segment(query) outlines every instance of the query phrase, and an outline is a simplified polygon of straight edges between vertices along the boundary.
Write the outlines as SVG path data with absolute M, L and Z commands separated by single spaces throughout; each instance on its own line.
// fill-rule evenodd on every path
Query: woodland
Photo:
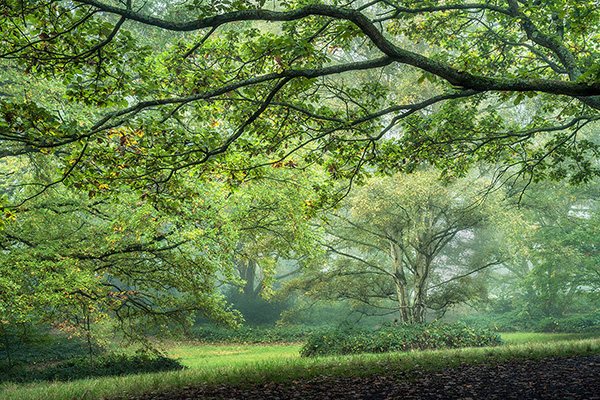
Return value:
M 12 382 L 79 379 L 78 368 L 132 372 L 143 363 L 151 371 L 181 369 L 164 348 L 187 339 L 206 344 L 305 343 L 298 354 L 309 357 L 479 346 L 501 346 L 506 332 L 598 335 L 600 331 L 600 134 L 599 2 L 595 0 L 144 0 L 0 0 L 0 382 Z M 57 369 L 35 378 L 31 365 L 54 368 L 81 357 L 63 379 Z M 600 342 L 594 339 L 584 352 L 599 369 Z M 376 383 L 362 384 L 345 371 L 358 393 Z M 318 389 L 337 385 L 307 375 Z M 572 392 L 583 399 L 600 385 L 591 381 L 591 389 Z M 400 392 L 379 392 L 356 398 L 384 398 Z M 458 398 L 430 385 L 431 394 Z M 193 389 L 196 397 L 208 396 L 206 389 Z M 518 362 L 510 354 L 497 362 Z M 462 374 L 460 367 L 440 375 Z M 564 359 L 565 368 L 580 361 Z

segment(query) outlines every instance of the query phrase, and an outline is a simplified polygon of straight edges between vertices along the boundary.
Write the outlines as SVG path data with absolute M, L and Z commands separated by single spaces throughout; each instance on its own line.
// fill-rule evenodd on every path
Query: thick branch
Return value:
M 295 10 L 282 12 L 257 9 L 230 12 L 186 22 L 169 21 L 108 5 L 96 0 L 81 0 L 82 3 L 96 7 L 102 11 L 119 15 L 135 21 L 169 30 L 184 32 L 216 27 L 238 21 L 270 21 L 275 22 L 294 21 L 313 16 L 326 16 L 334 19 L 350 21 L 360 28 L 376 47 L 393 61 L 413 66 L 442 78 L 451 84 L 460 88 L 488 91 L 536 91 L 576 97 L 596 96 L 600 94 L 600 83 L 588 84 L 555 80 L 487 77 L 468 73 L 414 52 L 406 50 L 392 43 L 367 16 L 359 11 L 321 4 L 312 4 Z M 571 63 L 568 52 L 557 43 L 544 42 L 542 45 L 556 52 L 569 70 L 576 75 L 576 66 Z M 308 77 L 323 76 L 317 69 L 314 73 L 298 75 Z M 525 30 L 536 29 L 527 25 L 527 20 L 523 18 Z M 281 76 L 294 77 L 291 71 L 286 71 Z M 519 9 L 511 9 L 513 15 L 520 16 Z M 536 34 L 535 38 L 540 38 L 544 35 Z M 499 7 L 497 11 L 506 11 Z

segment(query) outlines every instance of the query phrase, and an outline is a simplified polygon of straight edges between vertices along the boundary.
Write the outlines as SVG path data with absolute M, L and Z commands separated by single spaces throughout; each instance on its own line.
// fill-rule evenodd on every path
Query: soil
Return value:
M 600 355 L 585 356 L 556 357 L 533 360 L 524 360 L 486 364 L 464 364 L 457 367 L 436 372 L 402 371 L 388 371 L 383 375 L 347 377 L 337 377 L 323 376 L 317 378 L 282 383 L 266 382 L 260 384 L 231 386 L 211 386 L 189 387 L 174 392 L 149 394 L 131 399 L 136 400 L 248 399 L 273 400 L 304 399 L 361 399 L 365 400 L 390 399 L 455 399 L 470 400 L 483 399 L 556 400 L 600 400 Z

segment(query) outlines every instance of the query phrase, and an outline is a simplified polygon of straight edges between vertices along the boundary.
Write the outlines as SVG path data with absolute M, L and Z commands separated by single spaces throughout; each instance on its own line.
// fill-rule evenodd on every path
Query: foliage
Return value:
M 98 357 L 95 362 L 94 368 L 90 368 L 89 360 L 82 358 L 77 358 L 62 362 L 42 368 L 23 368 L 0 371 L 0 382 L 8 381 L 20 383 L 42 381 L 66 381 L 106 376 L 119 376 L 133 374 L 180 370 L 184 368 L 178 361 L 161 356 L 137 355 L 110 354 Z
M 316 327 L 326 327 L 335 326 L 346 323 L 357 324 L 365 326 L 375 326 L 381 322 L 381 316 L 373 315 L 365 315 L 364 310 L 357 308 L 355 304 L 347 301 L 324 301 L 309 293 L 309 294 L 294 296 L 292 306 L 282 313 L 278 324 L 282 326 L 289 326 L 302 325 Z M 280 294 L 285 293 L 285 289 L 279 292 Z
M 329 330 L 316 332 L 310 335 L 307 342 L 300 351 L 302 357 L 364 353 L 378 353 L 402 351 L 448 348 L 493 346 L 503 344 L 498 334 L 490 330 L 469 327 L 463 324 L 449 324 L 425 323 L 423 324 L 404 324 L 388 326 L 375 330 L 353 326 L 344 326 Z
M 0 348 L 2 352 L 2 361 L 0 365 L 2 369 L 9 369 L 13 366 L 32 366 L 64 361 L 70 359 L 86 357 L 88 354 L 88 345 L 84 339 L 77 336 L 69 337 L 64 333 L 49 328 L 48 326 L 40 325 L 18 324 L 20 325 L 8 325 L 4 327 L 8 336 L 12 366 L 5 357 L 4 338 L 0 338 Z M 96 343 L 92 343 L 94 355 L 104 355 L 107 351 L 106 347 L 101 347 Z
M 245 326 L 235 330 L 220 328 L 209 326 L 197 326 L 192 329 L 191 335 L 193 339 L 201 343 L 232 343 L 255 344 L 294 343 L 304 341 L 313 332 L 317 331 L 317 328 L 298 326 L 291 326 L 271 328 Z
M 500 330 L 524 329 L 535 330 L 550 329 L 551 325 L 541 328 L 541 320 L 559 321 L 574 315 L 584 315 L 598 309 L 598 300 L 597 233 L 599 224 L 597 184 L 572 187 L 559 183 L 543 183 L 533 184 L 525 182 L 506 189 L 509 199 L 517 205 L 510 214 L 514 219 L 504 218 L 502 237 L 510 255 L 503 263 L 503 268 L 495 270 L 489 279 L 490 295 L 488 311 Z M 527 186 L 526 192 L 523 185 Z
M 103 324 L 120 331 L 131 341 L 146 341 L 146 334 L 176 334 L 189 325 L 196 314 L 214 322 L 234 326 L 242 321 L 240 313 L 228 306 L 220 287 L 225 284 L 244 288 L 249 296 L 269 295 L 274 280 L 276 262 L 280 259 L 300 258 L 308 265 L 317 253 L 313 244 L 315 233 L 308 225 L 313 210 L 305 205 L 319 202 L 311 185 L 320 182 L 319 176 L 309 171 L 294 176 L 287 169 L 268 167 L 260 180 L 248 180 L 233 183 L 230 177 L 214 175 L 211 181 L 195 180 L 192 175 L 176 182 L 171 181 L 158 198 L 151 192 L 137 192 L 128 188 L 108 193 L 105 186 L 83 191 L 81 185 L 65 186 L 56 172 L 57 162 L 55 156 L 34 154 L 6 159 L 0 163 L 0 183 L 6 188 L 5 199 L 18 206 L 13 209 L 11 218 L 0 233 L 0 244 L 4 250 L 0 270 L 0 290 L 8 295 L 0 297 L 0 322 L 7 324 L 18 324 L 31 318 L 40 318 L 72 334 L 84 335 L 92 342 L 104 340 L 97 327 Z M 240 273 L 240 266 L 251 263 L 258 284 L 247 274 Z M 36 188 L 40 185 L 48 185 L 41 195 Z
M 534 317 L 530 315 L 516 311 L 501 313 L 493 313 L 489 312 L 473 314 L 462 318 L 460 320 L 469 325 L 484 329 L 493 329 L 503 332 L 514 332 L 518 331 L 539 332 L 564 333 L 573 333 L 596 332 L 600 331 L 600 311 L 596 311 L 588 313 L 574 314 L 557 317 L 544 317 L 540 316 Z
M 0 291 L 0 322 L 11 326 L 41 315 L 92 340 L 101 339 L 90 329 L 115 316 L 133 339 L 151 325 L 170 332 L 174 318 L 185 326 L 199 309 L 215 320 L 236 326 L 240 316 L 228 308 L 217 288 L 222 282 L 248 286 L 247 294 L 273 281 L 275 259 L 312 252 L 311 231 L 302 223 L 320 207 L 340 200 L 346 192 L 329 193 L 333 185 L 320 178 L 364 183 L 371 172 L 418 172 L 426 162 L 440 168 L 449 182 L 475 164 L 491 162 L 502 167 L 498 178 L 526 175 L 529 182 L 546 178 L 581 183 L 598 174 L 598 144 L 594 129 L 598 118 L 600 88 L 594 31 L 600 12 L 592 3 L 573 1 L 440 2 L 386 1 L 344 3 L 292 1 L 177 2 L 29 1 L 5 0 L 0 5 L 0 122 L 2 197 Z M 536 262 L 523 268 L 521 310 L 556 318 L 586 287 L 597 288 L 594 220 L 579 230 L 572 224 L 539 229 L 530 252 L 536 254 Z M 302 184 L 317 193 L 284 202 L 287 192 L 279 187 L 271 202 L 266 186 L 256 185 L 234 205 L 224 202 L 242 184 L 272 177 L 265 170 L 294 174 L 313 168 L 320 179 Z M 431 302 L 417 289 L 415 320 L 422 320 L 426 305 L 440 307 L 485 294 L 480 282 L 455 279 L 450 292 L 432 291 Z M 248 227 L 259 226 L 275 205 L 278 218 L 266 222 L 285 228 L 271 235 Z M 572 255 L 581 273 L 565 263 Z M 553 255 L 553 244 L 569 251 Z M 389 299 L 391 284 L 381 285 Z M 243 217 L 258 209 L 247 222 Z
M 154 329 L 153 334 L 171 332 L 190 324 L 195 313 L 200 312 L 210 319 L 233 325 L 239 322 L 239 314 L 228 309 L 216 285 L 223 282 L 238 282 L 231 265 L 230 253 L 237 236 L 228 219 L 221 201 L 226 194 L 224 185 L 209 182 L 205 185 L 190 185 L 189 190 L 201 195 L 193 196 L 174 207 L 163 204 L 159 206 L 126 190 L 116 198 L 96 198 L 58 186 L 49 189 L 42 195 L 15 209 L 15 217 L 0 233 L 0 242 L 4 250 L 0 270 L 0 286 L 7 295 L 0 298 L 0 318 L 3 323 L 16 324 L 35 318 L 51 323 L 71 334 L 84 334 L 90 342 L 101 340 L 103 332 L 97 329 L 104 324 L 125 334 L 126 338 L 135 341 L 143 341 L 148 329 Z M 51 160 L 34 160 L 21 166 L 23 173 L 12 194 L 14 201 L 27 197 L 30 179 L 39 170 L 50 175 Z
M 323 244 L 330 255 L 326 265 L 307 268 L 302 276 L 288 284 L 287 290 L 296 289 L 309 296 L 325 300 L 349 300 L 357 311 L 362 309 L 365 314 L 395 314 L 404 322 L 424 322 L 426 309 L 435 308 L 441 315 L 450 306 L 485 296 L 485 287 L 474 279 L 477 273 L 500 262 L 493 238 L 487 235 L 482 241 L 484 224 L 493 214 L 492 196 L 488 196 L 488 202 L 483 201 L 483 182 L 474 180 L 440 181 L 438 171 L 424 168 L 408 176 L 399 174 L 392 177 L 372 178 L 368 185 L 354 190 L 345 200 L 337 211 L 325 215 L 323 227 L 327 234 Z
M 596 332 L 600 330 L 600 310 L 590 313 L 582 315 L 577 315 L 569 316 L 561 320 L 557 321 L 556 327 L 554 332 Z
M 238 233 L 237 242 L 232 251 L 235 261 L 234 266 L 237 276 L 242 280 L 241 285 L 235 283 L 227 291 L 228 297 L 249 322 L 252 318 L 250 313 L 253 305 L 259 305 L 260 298 L 269 299 L 273 293 L 273 285 L 279 280 L 298 273 L 302 265 L 307 266 L 316 263 L 321 254 L 316 244 L 318 232 L 309 225 L 315 210 L 310 205 L 319 202 L 318 194 L 312 187 L 323 183 L 323 176 L 313 169 L 294 172 L 281 168 L 269 168 L 262 173 L 261 179 L 238 183 L 224 203 L 227 216 Z M 263 302 L 263 308 L 269 306 Z
M 530 318 L 524 316 L 517 311 L 509 311 L 511 312 L 498 313 L 486 312 L 472 313 L 461 318 L 460 321 L 468 325 L 482 329 L 493 329 L 502 332 L 509 332 L 526 331 L 530 329 L 532 322 Z
M 54 154 L 60 161 L 63 180 L 92 192 L 111 190 L 125 185 L 152 196 L 187 174 L 206 180 L 216 171 L 238 179 L 260 165 L 275 165 L 291 169 L 317 163 L 334 179 L 365 179 L 368 168 L 389 172 L 412 171 L 425 161 L 438 166 L 449 176 L 464 175 L 470 166 L 480 162 L 502 163 L 505 169 L 539 179 L 547 178 L 583 182 L 598 174 L 598 143 L 580 134 L 598 120 L 600 87 L 594 30 L 600 15 L 593 2 L 569 1 L 440 2 L 386 1 L 340 3 L 293 1 L 262 2 L 238 1 L 213 3 L 196 0 L 168 3 L 134 1 L 125 4 L 95 0 L 61 1 L 29 1 L 5 0 L 0 8 L 0 60 L 12 68 L 11 79 L 32 76 L 48 80 L 64 94 L 51 101 L 31 98 L 22 103 L 11 90 L 1 93 L 0 114 L 4 158 L 41 152 Z M 51 106 L 66 102 L 75 110 Z M 377 79 L 357 79 L 362 72 Z M 82 107 L 90 118 L 78 118 Z M 418 84 L 426 89 L 413 94 Z
M 276 299 L 265 300 L 263 297 L 256 297 L 246 296 L 244 292 L 240 293 L 238 288 L 233 288 L 226 296 L 226 300 L 232 307 L 240 312 L 244 318 L 244 324 L 249 326 L 274 325 L 281 318 L 281 314 L 291 306 L 291 301 L 287 300 L 280 301 Z

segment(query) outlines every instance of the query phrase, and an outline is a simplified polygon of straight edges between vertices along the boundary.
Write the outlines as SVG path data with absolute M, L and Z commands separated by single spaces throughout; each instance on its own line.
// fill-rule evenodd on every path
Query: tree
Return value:
M 99 323 L 108 322 L 132 341 L 144 342 L 148 333 L 155 334 L 162 328 L 175 331 L 190 324 L 197 314 L 214 323 L 235 327 L 242 321 L 240 313 L 227 303 L 223 287 L 228 284 L 251 298 L 270 295 L 276 274 L 275 267 L 279 259 L 301 259 L 307 266 L 315 256 L 315 235 L 309 224 L 314 211 L 311 205 L 319 200 L 313 186 L 323 182 L 322 175 L 310 170 L 303 172 L 277 165 L 263 172 L 262 179 L 231 184 L 229 177 L 213 175 L 212 181 L 180 180 L 180 187 L 154 201 L 147 195 L 124 190 L 103 197 L 56 184 L 14 209 L 13 217 L 0 232 L 0 285 L 3 295 L 0 299 L 0 321 L 12 326 L 33 317 L 44 320 L 72 333 L 85 334 L 90 349 Z M 54 158 L 47 155 L 33 154 L 13 160 L 17 165 L 8 165 L 8 158 L 0 162 L 0 174 L 6 170 L 19 170 L 18 179 L 11 175 L 0 175 L 0 180 L 13 204 L 37 191 L 35 184 L 53 182 Z
M 83 332 L 92 348 L 94 323 L 110 320 L 114 329 L 124 334 L 126 339 L 145 343 L 147 333 L 157 334 L 163 329 L 175 330 L 190 324 L 198 312 L 215 322 L 234 327 L 240 322 L 240 315 L 229 308 L 219 290 L 222 283 L 241 283 L 235 275 L 231 256 L 239 234 L 228 218 L 223 202 L 228 188 L 222 182 L 191 183 L 188 191 L 194 195 L 178 201 L 177 206 L 171 208 L 142 199 L 129 192 L 121 192 L 117 198 L 91 198 L 86 194 L 56 185 L 15 210 L 14 217 L 0 232 L 0 286 L 2 290 L 0 301 L 0 321 L 4 324 L 15 324 L 36 317 L 72 333 Z M 27 185 L 29 172 L 24 168 L 16 191 L 12 195 L 15 199 L 26 197 L 34 190 Z M 37 167 L 47 172 L 48 164 Z M 37 155 L 44 164 L 45 156 Z
M 70 2 L 5 0 L 0 8 L 0 59 L 17 63 L 21 73 L 62 80 L 67 101 L 93 107 L 95 118 L 85 122 L 35 101 L 21 103 L 4 96 L 0 104 L 2 156 L 52 151 L 63 160 L 63 179 L 91 190 L 126 183 L 140 191 L 160 192 L 184 171 L 205 176 L 216 169 L 240 175 L 261 164 L 286 161 L 301 148 L 310 148 L 295 163 L 323 163 L 332 177 L 362 179 L 367 163 L 383 171 L 411 170 L 426 160 L 450 173 L 463 174 L 474 161 L 493 161 L 532 177 L 585 181 L 597 174 L 597 143 L 579 136 L 598 119 L 600 88 L 594 31 L 600 14 L 594 2 L 569 1 L 502 0 L 481 2 L 451 1 L 352 1 L 347 3 L 288 1 L 277 2 L 251 1 L 220 2 L 191 0 L 170 4 L 156 2 L 81 0 Z M 429 80 L 432 89 L 403 103 L 389 90 L 404 81 L 352 83 L 343 78 L 357 71 L 370 71 L 398 77 L 417 72 L 418 80 L 404 83 L 411 86 Z M 152 52 L 135 33 L 151 29 L 158 36 L 165 32 L 183 34 L 165 53 Z M 527 109 L 526 118 L 513 121 L 510 116 Z M 367 47 L 373 51 L 355 51 Z
M 512 258 L 504 264 L 505 269 L 499 279 L 510 286 L 500 288 L 504 297 L 510 300 L 511 307 L 523 315 L 529 322 L 543 318 L 559 318 L 567 314 L 586 311 L 597 298 L 598 279 L 597 256 L 595 246 L 598 221 L 597 187 L 592 184 L 574 188 L 554 183 L 541 183 L 530 186 L 525 195 L 521 196 L 522 188 L 516 188 L 515 192 L 519 193 L 520 218 L 522 223 L 515 236 L 507 239 L 515 244 Z
M 240 183 L 227 199 L 225 209 L 232 224 L 238 233 L 238 239 L 231 255 L 237 276 L 243 281 L 241 286 L 234 281 L 226 291 L 227 299 L 233 307 L 241 312 L 248 323 L 276 322 L 286 302 L 274 300 L 272 296 L 282 280 L 300 273 L 302 267 L 312 265 L 320 254 L 318 250 L 317 234 L 312 228 L 310 222 L 314 212 L 314 206 L 319 200 L 313 187 L 324 183 L 324 175 L 313 169 L 306 171 L 298 171 L 278 164 L 263 173 L 261 179 Z
M 283 259 L 300 261 L 305 265 L 310 265 L 319 252 L 315 251 L 317 236 L 310 225 L 311 209 L 310 205 L 318 201 L 313 186 L 323 183 L 324 178 L 314 171 L 294 171 L 276 165 L 259 180 L 243 183 L 239 187 L 228 199 L 228 210 L 231 214 L 230 218 L 240 232 L 239 240 L 235 249 L 236 265 L 239 275 L 244 281 L 243 294 L 251 299 L 263 295 L 268 298 L 272 282 L 275 277 L 275 268 L 277 262 Z M 300 270 L 299 264 L 297 269 L 284 274 L 288 276 Z
M 429 170 L 421 170 L 409 176 L 402 175 L 371 180 L 369 185 L 354 191 L 340 212 L 332 214 L 327 223 L 326 230 L 331 239 L 325 245 L 332 257 L 325 267 L 318 267 L 307 272 L 292 285 L 321 298 L 334 299 L 347 299 L 371 309 L 377 308 L 397 313 L 402 322 L 423 322 L 428 305 L 428 293 L 435 285 L 439 308 L 443 309 L 459 301 L 464 301 L 474 296 L 480 286 L 474 284 L 470 277 L 475 273 L 499 262 L 491 253 L 463 245 L 473 241 L 475 229 L 481 225 L 489 215 L 489 209 L 482 205 L 476 185 L 465 180 L 448 184 L 437 180 L 438 175 Z M 463 248 L 460 252 L 444 253 L 451 243 Z M 443 294 L 438 288 L 452 286 L 452 290 Z M 432 282 L 436 276 L 438 285 Z

